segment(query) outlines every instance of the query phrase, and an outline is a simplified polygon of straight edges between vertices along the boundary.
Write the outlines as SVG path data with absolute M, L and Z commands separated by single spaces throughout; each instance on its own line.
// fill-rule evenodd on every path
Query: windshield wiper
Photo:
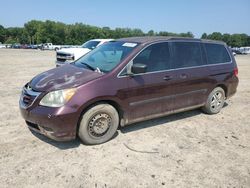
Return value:
M 80 62 L 81 64 L 86 66 L 87 68 L 93 71 L 95 71 L 97 69 L 93 67 L 86 63 L 82 62 Z
M 102 72 L 99 68 L 100 67 L 96 67 L 96 70 L 95 71 L 99 73 L 103 73 Z
M 89 69 L 95 72 L 102 73 L 103 73 L 99 67 L 97 67 L 95 68 L 88 64 L 84 62 L 80 62 L 81 64 L 85 66 Z

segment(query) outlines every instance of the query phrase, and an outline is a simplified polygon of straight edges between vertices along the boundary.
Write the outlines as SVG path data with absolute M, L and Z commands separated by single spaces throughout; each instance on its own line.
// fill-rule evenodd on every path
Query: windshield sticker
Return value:
M 121 46 L 128 47 L 134 47 L 138 44 L 134 43 L 125 43 Z

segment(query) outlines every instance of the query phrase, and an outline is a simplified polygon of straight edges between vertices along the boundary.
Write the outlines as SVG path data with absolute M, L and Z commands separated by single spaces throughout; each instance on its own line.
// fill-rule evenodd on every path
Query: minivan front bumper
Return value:
M 76 137 L 77 120 L 76 115 L 74 112 L 70 113 L 64 113 L 63 107 L 61 108 L 53 108 L 41 106 L 37 106 L 32 109 L 27 108 L 27 109 L 23 107 L 22 102 L 20 99 L 19 105 L 21 114 L 29 128 L 30 129 L 34 131 L 44 135 L 54 140 L 59 141 L 67 141 L 75 139 Z

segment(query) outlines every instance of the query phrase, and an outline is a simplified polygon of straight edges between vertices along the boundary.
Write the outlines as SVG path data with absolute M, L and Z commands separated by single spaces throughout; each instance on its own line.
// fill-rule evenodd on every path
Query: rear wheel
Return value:
M 205 113 L 211 114 L 215 114 L 220 112 L 220 111 L 224 105 L 225 99 L 225 91 L 220 87 L 216 87 L 209 95 L 205 105 L 202 109 Z
M 84 113 L 81 118 L 78 134 L 83 143 L 92 145 L 93 144 L 100 144 L 105 142 L 109 140 L 113 137 L 117 130 L 119 123 L 119 116 L 115 108 L 112 106 L 108 104 L 101 104 L 94 106 Z

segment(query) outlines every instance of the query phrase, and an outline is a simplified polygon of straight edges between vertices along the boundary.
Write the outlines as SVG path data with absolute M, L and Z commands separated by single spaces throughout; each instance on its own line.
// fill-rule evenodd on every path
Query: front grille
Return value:
M 32 89 L 28 84 L 26 84 L 23 89 L 22 92 L 21 96 L 21 100 L 25 107 L 27 107 L 31 106 L 37 97 L 39 96 L 40 92 L 37 92 Z
M 57 52 L 57 56 L 60 56 L 65 57 L 69 55 L 71 54 L 69 54 Z
M 57 61 L 64 62 L 66 61 L 66 59 L 58 58 L 57 57 Z
M 33 102 L 35 100 L 36 96 L 29 95 L 28 93 L 24 91 L 23 94 L 23 102 L 26 106 L 30 106 Z
M 64 61 L 70 60 L 70 61 L 74 60 L 74 55 L 65 53 L 57 52 L 57 61 L 66 62 Z

